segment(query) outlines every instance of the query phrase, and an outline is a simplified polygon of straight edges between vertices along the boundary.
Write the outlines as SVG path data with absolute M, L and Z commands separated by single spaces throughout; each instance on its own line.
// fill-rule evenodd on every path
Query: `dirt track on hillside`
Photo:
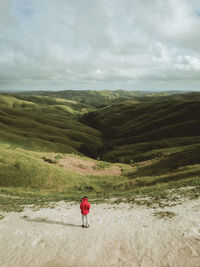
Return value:
M 96 161 L 91 160 L 87 160 L 71 156 L 70 156 L 59 160 L 58 165 L 65 168 L 68 170 L 70 170 L 78 172 L 82 174 L 103 175 L 114 175 L 116 176 L 121 175 L 122 172 L 120 167 L 115 165 L 113 166 L 105 167 L 103 168 L 98 166 Z M 103 163 L 101 162 L 99 162 L 99 163 Z
M 85 229 L 81 228 L 81 219 L 79 205 L 73 205 L 62 202 L 57 203 L 55 209 L 48 208 L 35 211 L 27 207 L 23 213 L 6 213 L 4 219 L 0 220 L 0 266 L 13 267 L 38 267 L 93 266 L 97 267 L 108 266 L 139 266 L 143 267 L 156 266 L 161 266 L 200 267 L 200 200 L 187 200 L 186 202 L 177 206 L 153 209 L 134 205 L 124 204 L 114 205 L 108 204 L 92 205 L 90 217 L 90 229 Z M 160 218 L 154 214 L 160 211 L 169 211 L 175 213 L 174 218 Z

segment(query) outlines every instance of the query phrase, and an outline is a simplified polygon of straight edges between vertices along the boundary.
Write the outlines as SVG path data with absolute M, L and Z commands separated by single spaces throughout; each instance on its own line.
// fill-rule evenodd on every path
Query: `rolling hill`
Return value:
M 154 92 L 144 91 L 122 90 L 113 90 L 115 91 L 109 90 L 64 90 L 62 91 L 40 91 L 26 92 L 26 96 L 30 96 L 34 97 L 35 95 L 40 96 L 45 96 L 55 98 L 59 98 L 76 101 L 76 102 L 92 106 L 96 108 L 100 108 L 117 103 L 119 103 L 125 100 L 130 99 L 135 100 L 136 103 L 144 102 L 148 102 L 168 100 L 189 100 L 187 99 L 193 100 L 197 98 L 200 99 L 200 93 L 184 93 L 180 91 L 175 91 Z M 22 94 L 24 98 L 24 93 L 22 92 L 17 94 L 15 92 L 15 97 L 20 97 Z
M 53 91 L 55 92 L 47 91 L 37 91 L 37 94 L 43 96 L 60 98 L 75 101 L 79 103 L 88 105 L 92 106 L 96 108 L 104 107 L 108 105 L 112 104 L 115 102 L 119 102 L 123 100 L 138 96 L 142 96 L 146 94 L 146 92 L 133 91 L 121 90 L 117 90 L 113 91 L 109 90 L 65 90 L 61 91 Z M 36 92 L 28 92 L 28 96 L 29 95 L 35 96 Z M 20 96 L 21 94 L 22 93 L 18 94 Z
M 7 142 L 13 145 L 25 148 L 32 150 L 43 151 L 61 152 L 65 153 L 78 152 L 80 145 L 84 143 L 89 143 L 98 146 L 102 146 L 101 133 L 97 130 L 82 124 L 78 121 L 77 117 L 88 110 L 92 110 L 94 108 L 78 103 L 74 101 L 48 97 L 42 97 L 32 96 L 28 97 L 21 95 L 17 98 L 11 95 L 1 94 L 0 99 L 0 142 Z
M 199 152 L 200 144 L 200 94 L 196 93 L 186 94 L 158 94 L 140 95 L 124 91 L 109 92 L 105 91 L 98 92 L 82 91 L 64 93 L 56 92 L 33 95 L 32 93 L 26 94 L 0 94 L 0 191 L 5 192 L 38 194 L 38 191 L 42 194 L 66 194 L 77 198 L 85 192 L 91 196 L 114 196 L 118 195 L 130 196 L 135 192 L 158 192 L 168 188 L 189 185 L 199 186 L 200 164 Z M 117 170 L 116 174 L 109 170 Z
M 106 160 L 113 161 L 132 162 L 139 161 L 161 157 L 166 154 L 184 150 L 191 146 L 194 146 L 200 142 L 200 101 L 170 100 L 164 100 L 163 101 L 136 103 L 131 100 L 127 100 L 118 104 L 103 108 L 87 114 L 83 115 L 82 122 L 92 127 L 102 131 L 105 146 L 101 157 Z

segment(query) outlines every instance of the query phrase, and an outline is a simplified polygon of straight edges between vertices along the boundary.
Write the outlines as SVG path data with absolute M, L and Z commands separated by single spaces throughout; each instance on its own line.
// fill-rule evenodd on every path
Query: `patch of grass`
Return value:
M 102 170 L 103 169 L 108 168 L 112 165 L 108 162 L 104 161 L 97 161 L 97 164 L 92 168 L 95 170 Z
M 81 195 L 66 194 L 62 192 L 58 192 L 54 193 L 50 192 L 47 190 L 35 190 L 24 188 L 17 188 L 9 187 L 7 188 L 0 188 L 0 210 L 6 212 L 22 212 L 27 205 L 31 207 L 34 210 L 38 210 L 42 208 L 53 208 L 55 204 L 55 202 L 63 200 L 69 202 L 79 202 L 81 198 Z
M 44 161 L 49 163 L 52 164 L 56 164 L 58 162 L 55 160 L 50 158 L 44 157 L 43 158 Z
M 1 195 L 0 198 L 0 210 L 7 212 L 19 212 L 23 211 L 24 207 L 24 205 L 28 205 L 33 204 L 33 202 L 23 198 L 24 199 L 15 198 L 5 197 Z
M 49 164 L 49 161 L 45 163 L 44 158 L 49 159 L 53 158 L 51 153 L 49 154 L 35 152 L 31 152 L 20 149 L 15 149 L 14 151 L 7 146 L 0 146 L 0 158 L 7 159 L 0 166 L 0 187 L 25 187 L 35 189 L 41 189 L 45 188 L 51 191 L 56 190 L 66 191 L 70 190 L 71 185 L 75 185 L 81 181 L 79 177 L 79 181 L 75 178 L 78 176 L 74 173 L 66 170 L 59 167 L 54 164 Z
M 164 206 L 168 206 L 173 201 L 177 202 L 177 200 L 181 199 L 183 200 L 187 198 L 194 199 L 199 198 L 200 194 L 200 180 L 198 176 L 196 177 L 192 177 L 184 179 L 180 181 L 171 181 L 167 183 L 159 183 L 155 185 L 149 186 L 137 187 L 123 190 L 120 186 L 118 190 L 110 191 L 109 196 L 111 198 L 119 198 L 124 199 L 130 203 L 134 203 L 139 204 L 150 206 L 154 204 L 158 206 L 164 201 Z M 175 197 L 178 196 L 178 199 Z
M 2 220 L 5 216 L 1 214 L 0 215 L 0 220 Z
M 63 158 L 63 155 L 59 154 L 55 156 L 55 160 L 58 161 L 58 160 Z
M 127 202 L 132 204 L 143 205 L 150 207 L 154 207 L 155 205 L 158 207 L 165 207 L 175 205 L 186 198 L 194 199 L 199 198 L 200 194 L 200 184 L 198 185 L 194 183 L 193 187 L 189 187 L 192 181 L 185 181 L 185 184 L 181 183 L 181 187 L 177 187 L 173 184 L 162 185 L 158 185 L 151 187 L 145 187 L 133 190 L 130 192 L 114 192 L 110 189 L 114 188 L 110 185 L 110 187 L 106 187 L 106 183 L 104 186 L 104 190 L 100 192 L 94 192 L 96 186 L 89 186 L 82 184 L 79 189 L 81 191 L 78 191 L 78 187 L 70 192 L 50 192 L 47 190 L 36 190 L 24 188 L 0 188 L 1 195 L 0 196 L 0 210 L 10 212 L 10 211 L 21 212 L 26 205 L 31 205 L 34 210 L 49 207 L 49 208 L 53 207 L 54 203 L 58 201 L 63 201 L 79 203 L 82 196 L 86 193 L 92 203 L 96 203 L 109 202 L 111 198 L 116 198 L 115 204 L 119 204 L 121 202 Z M 106 188 L 111 191 L 106 192 Z
M 148 166 L 138 169 L 136 173 L 135 174 L 136 177 L 146 176 L 161 175 L 167 173 L 173 172 L 174 170 L 178 171 L 183 167 L 199 164 L 200 164 L 199 152 L 200 146 L 199 144 L 191 148 L 189 148 L 183 151 L 173 153 Z
M 156 216 L 160 218 L 172 218 L 176 216 L 177 215 L 173 212 L 169 211 L 157 211 L 159 212 L 154 212 L 154 216 Z

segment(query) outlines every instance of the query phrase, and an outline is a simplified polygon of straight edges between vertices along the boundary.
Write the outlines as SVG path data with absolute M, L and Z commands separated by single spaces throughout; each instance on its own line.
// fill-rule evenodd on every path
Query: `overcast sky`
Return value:
M 200 90 L 200 1 L 193 0 L 55 0 L 0 0 L 0 90 L 53 90 L 76 89 L 122 89 L 145 90 L 175 90 L 179 89 L 188 90 Z

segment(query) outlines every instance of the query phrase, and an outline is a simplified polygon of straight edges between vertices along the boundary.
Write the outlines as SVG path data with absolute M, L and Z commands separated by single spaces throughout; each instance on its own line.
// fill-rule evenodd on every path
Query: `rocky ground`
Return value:
M 166 207 L 148 207 L 125 203 L 115 204 L 91 204 L 90 221 L 90 226 L 87 230 L 82 228 L 81 216 L 78 204 L 59 202 L 52 208 L 44 208 L 37 210 L 31 207 L 27 207 L 23 212 L 19 213 L 14 212 L 8 213 L 1 213 L 0 228 L 0 266 L 13 267 L 38 267 L 93 266 L 97 267 L 108 266 L 139 266 L 143 267 L 152 266 L 177 266 L 184 267 L 185 266 L 200 267 L 200 199 L 195 200 L 186 200 L 181 204 L 174 205 Z

